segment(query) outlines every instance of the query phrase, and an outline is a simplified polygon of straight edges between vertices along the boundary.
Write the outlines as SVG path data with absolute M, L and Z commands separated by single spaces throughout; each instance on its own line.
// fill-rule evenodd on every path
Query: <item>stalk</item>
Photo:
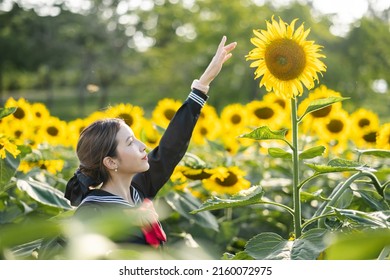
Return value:
M 299 176 L 299 170 L 298 137 L 298 128 L 297 107 L 297 103 L 295 98 L 291 98 L 291 118 L 292 140 L 292 149 L 293 155 L 292 153 L 293 173 L 293 198 L 294 220 L 294 228 L 295 238 L 300 238 L 302 229 L 301 222 L 301 206 L 300 199 Z

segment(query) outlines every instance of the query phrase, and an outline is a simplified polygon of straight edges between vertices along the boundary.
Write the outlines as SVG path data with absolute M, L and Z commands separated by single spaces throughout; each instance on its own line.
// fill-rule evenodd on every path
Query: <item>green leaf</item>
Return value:
M 54 207 L 68 210 L 72 209 L 68 201 L 64 197 L 64 193 L 59 190 L 54 188 L 47 184 L 33 180 L 31 177 L 29 181 L 19 179 L 16 183 L 19 189 L 26 192 L 30 197 L 39 202 L 46 205 Z
M 6 152 L 6 158 L 2 159 L 1 157 L 0 160 L 0 193 L 4 192 L 4 187 L 8 184 L 16 172 L 17 168 L 19 167 L 20 161 L 19 157 L 15 158 L 10 154 L 11 153 Z
M 389 150 L 375 149 L 369 149 L 367 150 L 357 150 L 357 152 L 363 155 L 369 155 L 378 157 L 383 158 L 390 158 L 390 152 Z
M 265 126 L 261 126 L 246 134 L 243 134 L 238 137 L 243 138 L 248 138 L 256 140 L 285 140 L 285 136 L 287 131 L 289 131 L 287 129 L 283 129 L 278 131 L 272 131 L 269 127 Z
M 321 195 L 323 191 L 324 190 L 319 190 L 313 193 L 310 193 L 305 191 L 301 191 L 301 196 L 300 194 L 301 200 L 302 202 L 306 202 L 308 201 L 315 200 L 324 201 L 328 199 L 326 198 Z
M 314 260 L 326 249 L 327 245 L 324 241 L 325 240 L 324 236 L 329 232 L 323 229 L 313 229 L 306 232 L 299 238 L 293 241 L 284 239 L 276 233 L 268 232 L 259 234 L 249 240 L 246 245 L 245 252 L 252 257 L 256 259 L 269 260 Z
M 327 260 L 373 260 L 377 259 L 383 249 L 384 248 L 390 246 L 390 229 L 373 229 L 369 230 L 344 233 L 339 233 L 331 239 L 331 244 L 327 250 L 326 248 L 325 255 Z
M 329 97 L 327 98 L 317 99 L 310 102 L 310 103 L 302 117 L 310 113 L 321 109 L 331 105 L 338 102 L 348 99 L 350 98 L 340 97 Z
M 16 111 L 17 107 L 11 107 L 7 108 L 0 108 L 0 119 L 1 119 L 7 116 L 12 114 Z
M 261 186 L 254 186 L 246 190 L 243 190 L 234 195 L 229 198 L 225 198 L 213 197 L 209 199 L 199 207 L 199 209 L 194 210 L 190 213 L 196 213 L 207 210 L 213 210 L 229 208 L 236 207 L 240 207 L 259 203 L 264 192 Z
M 314 170 L 319 173 L 341 172 L 348 171 L 353 171 L 372 170 L 364 165 L 363 163 L 341 159 L 334 159 L 330 161 L 329 161 L 327 165 L 322 165 L 307 163 L 305 164 Z
M 377 191 L 367 190 L 355 190 L 355 192 L 359 193 L 362 199 L 374 210 L 380 211 L 383 210 L 390 210 L 390 208 L 388 204 L 384 198 L 380 195 L 379 195 Z
M 32 218 L 34 219 L 28 219 L 22 223 L 2 225 L 0 232 L 0 251 L 4 248 L 8 248 L 16 246 L 37 240 L 42 238 L 51 237 L 58 235 L 61 231 L 61 226 L 57 223 L 47 220 Z
M 324 146 L 317 146 L 308 149 L 300 153 L 299 158 L 302 159 L 311 159 L 315 157 L 320 156 L 323 154 L 326 149 Z
M 202 227 L 209 228 L 215 231 L 219 230 L 218 222 L 214 215 L 208 212 L 199 213 L 195 215 L 191 215 L 190 212 L 195 209 L 201 206 L 201 202 L 196 199 L 192 194 L 186 193 L 170 192 L 164 197 L 167 203 L 176 211 L 181 215 L 189 220 L 194 222 L 202 226 Z
M 260 260 L 286 260 L 290 259 L 290 252 L 293 241 L 289 241 L 284 239 L 279 235 L 275 233 L 271 232 L 264 232 L 266 233 L 261 233 L 255 236 L 248 241 L 246 245 L 245 252 L 249 255 L 255 259 Z
M 369 213 L 361 211 L 348 209 L 344 209 L 332 208 L 337 214 L 338 218 L 345 218 L 358 224 L 366 227 L 389 228 L 390 226 L 390 211 L 381 211 L 373 212 Z
M 304 233 L 303 233 L 301 237 L 295 240 L 292 248 L 291 255 L 291 259 L 296 260 L 313 260 L 317 259 L 320 254 L 326 249 L 328 245 L 325 241 L 326 240 L 326 236 L 329 232 L 324 229 L 312 229 Z
M 244 251 L 240 251 L 234 255 L 228 253 L 224 253 L 222 257 L 222 260 L 252 260 L 254 259 L 250 256 Z
M 269 155 L 274 158 L 290 159 L 291 161 L 292 157 L 292 154 L 280 148 L 269 148 L 268 151 Z

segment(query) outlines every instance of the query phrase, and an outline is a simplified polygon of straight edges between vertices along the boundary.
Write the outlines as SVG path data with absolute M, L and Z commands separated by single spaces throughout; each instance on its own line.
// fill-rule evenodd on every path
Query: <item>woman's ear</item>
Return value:
M 117 165 L 114 159 L 110 157 L 106 157 L 103 159 L 103 163 L 106 168 L 110 170 L 115 170 L 117 167 Z

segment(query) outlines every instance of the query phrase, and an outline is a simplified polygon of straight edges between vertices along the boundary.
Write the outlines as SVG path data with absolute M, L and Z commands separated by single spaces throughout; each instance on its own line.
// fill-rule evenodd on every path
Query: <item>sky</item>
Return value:
M 367 11 L 369 2 L 373 5 L 374 9 L 379 11 L 390 7 L 390 0 L 312 0 L 314 8 L 323 14 L 331 16 L 333 24 L 331 31 L 334 35 L 342 36 L 346 34 L 349 29 L 349 25 L 362 17 Z M 273 0 L 272 2 L 278 5 L 287 5 L 291 2 L 297 1 L 295 0 Z M 296 0 L 302 3 L 307 2 L 304 0 Z

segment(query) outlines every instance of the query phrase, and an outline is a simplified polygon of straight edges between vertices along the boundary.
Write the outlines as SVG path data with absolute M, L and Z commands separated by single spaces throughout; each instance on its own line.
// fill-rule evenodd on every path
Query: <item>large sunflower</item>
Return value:
M 278 23 L 273 16 L 271 22 L 267 21 L 267 30 L 253 30 L 255 37 L 250 40 L 256 46 L 246 57 L 247 60 L 256 60 L 250 64 L 250 67 L 256 67 L 255 74 L 255 79 L 263 76 L 260 82 L 259 86 L 265 86 L 267 91 L 274 91 L 278 96 L 282 96 L 286 99 L 301 95 L 303 92 L 303 85 L 308 89 L 314 88 L 314 81 L 319 79 L 317 74 L 327 70 L 325 64 L 318 59 L 326 56 L 319 53 L 322 47 L 313 43 L 315 41 L 305 41 L 311 29 L 305 30 L 303 24 L 295 30 L 295 23 L 297 19 L 293 20 L 290 25 L 286 23 L 280 18 Z

